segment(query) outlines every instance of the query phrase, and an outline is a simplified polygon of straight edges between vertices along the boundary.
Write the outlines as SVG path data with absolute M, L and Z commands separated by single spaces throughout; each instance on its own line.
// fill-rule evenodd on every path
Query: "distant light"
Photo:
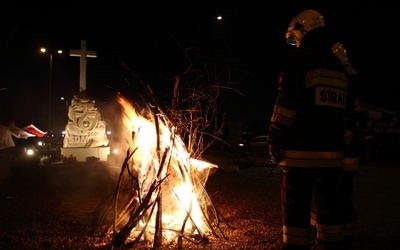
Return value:
M 34 155 L 34 150 L 32 149 L 27 149 L 26 153 L 29 157 L 30 156 Z
M 217 21 L 218 20 L 222 20 L 222 16 L 221 15 L 217 15 L 219 16 L 216 16 Z
M 37 146 L 43 146 L 43 142 L 41 141 L 40 140 L 37 144 L 39 145 Z
M 108 130 L 106 133 L 108 134 L 106 135 L 110 135 L 111 133 L 112 132 Z
M 47 52 L 47 49 L 43 47 L 41 49 L 40 47 L 40 52 L 45 53 Z M 59 54 L 62 54 L 64 52 L 61 50 L 57 50 L 58 55 Z

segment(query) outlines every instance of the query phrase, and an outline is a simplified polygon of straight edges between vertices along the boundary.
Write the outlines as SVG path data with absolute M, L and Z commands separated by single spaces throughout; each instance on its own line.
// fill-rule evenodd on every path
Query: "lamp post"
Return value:
M 51 51 L 49 54 L 50 58 L 49 75 L 49 81 L 48 100 L 48 129 L 50 132 L 51 128 L 51 108 L 52 90 L 52 75 L 53 59 L 53 55 Z M 39 50 L 43 53 L 47 53 L 47 49 L 43 47 Z M 56 50 L 57 54 L 62 54 L 62 50 Z

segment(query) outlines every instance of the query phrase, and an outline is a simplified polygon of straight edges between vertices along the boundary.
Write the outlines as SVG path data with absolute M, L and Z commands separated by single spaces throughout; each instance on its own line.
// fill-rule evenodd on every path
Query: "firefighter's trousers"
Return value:
M 281 202 L 283 221 L 283 243 L 295 246 L 309 246 L 311 243 L 311 227 L 310 223 L 311 207 L 312 200 L 315 204 L 315 218 L 317 233 L 316 237 L 319 241 L 332 242 L 338 242 L 344 239 L 344 231 L 343 227 L 344 221 L 343 208 L 344 204 L 343 179 L 343 169 L 339 167 L 320 168 L 290 167 L 282 167 L 283 172 L 281 188 Z

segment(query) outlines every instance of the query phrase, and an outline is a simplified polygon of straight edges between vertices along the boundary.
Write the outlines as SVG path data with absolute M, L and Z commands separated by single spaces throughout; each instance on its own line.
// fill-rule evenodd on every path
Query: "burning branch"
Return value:
M 133 245 L 142 240 L 153 243 L 153 248 L 157 248 L 165 242 L 176 242 L 181 248 L 183 239 L 198 243 L 207 241 L 207 237 L 215 234 L 214 228 L 219 227 L 219 218 L 211 200 L 204 188 L 211 169 L 216 168 L 214 164 L 192 158 L 181 138 L 176 133 L 171 121 L 158 109 L 147 107 L 147 112 L 140 115 L 132 105 L 120 95 L 117 100 L 123 109 L 123 118 L 125 129 L 129 130 L 133 136 L 128 141 L 132 150 L 128 150 L 120 172 L 116 188 L 112 194 L 98 205 L 98 212 L 94 222 L 94 230 L 104 226 L 104 233 L 112 236 L 112 245 L 118 247 L 125 245 Z M 153 235 L 152 239 L 148 239 L 147 235 Z

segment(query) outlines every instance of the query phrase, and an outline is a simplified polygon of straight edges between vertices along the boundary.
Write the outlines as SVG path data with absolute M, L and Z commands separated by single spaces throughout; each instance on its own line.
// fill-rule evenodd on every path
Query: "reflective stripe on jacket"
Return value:
M 343 167 L 343 152 L 339 152 L 303 151 L 285 150 L 281 150 L 280 154 L 283 161 L 279 162 L 279 166 L 296 167 Z
M 343 163 L 343 169 L 346 171 L 354 171 L 358 170 L 358 169 L 360 162 L 360 158 L 358 157 L 344 157 Z

